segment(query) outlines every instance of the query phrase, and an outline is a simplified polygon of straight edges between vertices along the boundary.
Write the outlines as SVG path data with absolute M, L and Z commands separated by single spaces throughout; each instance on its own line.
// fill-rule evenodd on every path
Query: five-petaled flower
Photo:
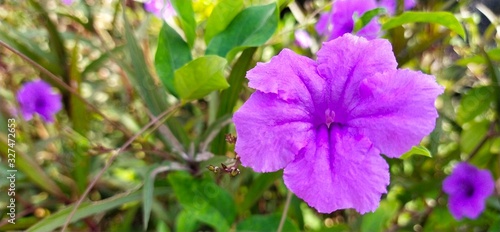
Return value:
M 32 119 L 34 114 L 38 113 L 44 121 L 49 122 L 53 122 L 55 114 L 62 108 L 61 95 L 53 91 L 51 86 L 47 83 L 41 80 L 36 80 L 34 81 L 25 83 L 17 93 L 17 99 L 20 105 L 22 115 L 24 119 L 28 121 Z
M 148 0 L 144 5 L 145 10 L 149 12 L 154 14 L 155 16 L 164 20 L 167 20 L 175 15 L 176 13 L 170 1 L 171 0 Z
M 290 190 L 320 212 L 327 213 L 340 209 L 353 208 L 362 213 L 375 210 L 389 183 L 388 165 L 380 153 L 390 157 L 399 157 L 432 131 L 438 116 L 434 103 L 437 96 L 443 92 L 443 88 L 437 84 L 434 77 L 415 71 L 398 69 L 391 45 L 387 40 L 377 39 L 369 41 L 364 38 L 347 34 L 325 44 L 318 52 L 316 61 L 285 49 L 266 63 L 260 63 L 247 73 L 250 88 L 257 89 L 235 114 L 233 118 L 238 136 L 235 149 L 239 155 L 243 166 L 248 166 L 259 172 L 272 172 L 284 168 L 284 182 Z
M 493 193 L 494 187 L 494 180 L 491 174 L 488 170 L 481 170 L 470 164 L 463 162 L 461 162 L 454 168 L 450 176 L 445 179 L 443 183 L 443 191 L 449 195 L 448 204 L 448 208 L 455 219 L 459 220 L 465 217 L 473 219 L 477 218 L 485 208 L 486 199 Z
M 336 0 L 332 6 L 332 10 L 333 11 L 321 14 L 319 19 L 315 27 L 316 31 L 321 35 L 327 37 L 328 41 L 334 39 L 347 33 L 352 33 L 354 28 L 354 23 L 353 16 L 356 14 L 359 18 L 367 11 L 377 8 L 376 0 Z M 365 26 L 357 32 L 357 35 L 369 39 L 373 39 L 379 37 L 380 28 L 380 24 L 378 23 L 376 18 L 374 18 Z

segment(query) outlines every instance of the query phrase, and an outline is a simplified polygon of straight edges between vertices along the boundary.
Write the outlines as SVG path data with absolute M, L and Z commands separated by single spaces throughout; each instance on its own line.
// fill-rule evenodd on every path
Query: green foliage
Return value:
M 467 122 L 471 121 L 480 115 L 484 115 L 492 106 L 492 103 L 496 100 L 490 96 L 492 96 L 496 87 L 490 86 L 480 86 L 472 89 L 464 94 L 457 109 L 457 122 L 462 125 Z
M 400 15 L 390 19 L 382 25 L 382 29 L 387 30 L 409 23 L 434 23 L 439 24 L 448 28 L 452 31 L 456 33 L 465 39 L 466 37 L 465 31 L 461 24 L 453 14 L 449 12 L 413 12 L 409 11 L 403 13 Z
M 214 36 L 220 33 L 226 29 L 226 28 L 237 15 L 242 11 L 244 7 L 243 0 L 221 0 L 215 7 L 212 13 L 208 19 L 205 34 L 205 42 L 208 44 Z
M 207 95 L 214 90 L 220 90 L 230 87 L 223 74 L 224 69 L 227 61 L 221 57 L 209 55 L 198 58 L 188 63 L 184 66 L 175 71 L 174 83 L 181 99 L 188 100 L 192 100 L 201 98 Z
M 239 223 L 236 227 L 237 231 L 244 231 L 261 232 L 274 231 L 279 226 L 281 215 L 277 214 L 272 215 L 254 215 Z M 291 232 L 300 231 L 295 224 L 293 224 L 290 219 L 286 219 L 283 227 L 283 231 Z
M 177 97 L 177 92 L 174 86 L 174 71 L 178 69 L 187 63 L 192 60 L 191 53 L 188 45 L 177 32 L 166 23 L 164 23 L 159 34 L 159 38 L 158 45 L 155 56 L 155 67 L 158 75 L 160 79 L 169 92 Z
M 410 151 L 407 152 L 403 154 L 400 158 L 403 159 L 407 159 L 411 157 L 411 156 L 418 155 L 425 156 L 431 158 L 432 156 L 430 152 L 426 147 L 422 146 L 413 146 Z
M 386 13 L 386 9 L 384 8 L 376 8 L 365 12 L 359 19 L 355 20 L 355 22 L 353 32 L 357 32 L 360 30 L 369 23 L 376 17 Z
M 218 231 L 228 231 L 236 216 L 236 209 L 232 197 L 223 189 L 218 186 L 211 180 L 206 178 L 200 179 L 196 179 L 187 173 L 183 172 L 169 174 L 168 179 L 173 188 L 177 198 L 184 209 L 188 211 L 190 215 L 200 221 L 212 226 Z
M 230 60 L 234 57 L 235 53 L 247 47 L 255 47 L 264 44 L 273 34 L 277 28 L 278 20 L 278 11 L 275 3 L 266 5 L 249 7 L 239 13 L 231 22 L 226 29 L 212 38 L 207 48 L 206 54 L 214 54 L 222 57 L 226 57 Z
M 0 110 L 0 171 L 7 172 L 9 153 L 16 153 L 16 224 L 9 223 L 4 217 L 0 223 L 0 230 L 52 231 L 64 228 L 69 231 L 277 231 L 282 218 L 284 231 L 500 231 L 500 201 L 498 195 L 491 196 L 483 213 L 476 219 L 454 220 L 447 207 L 447 196 L 442 191 L 442 182 L 450 173 L 455 162 L 466 161 L 491 172 L 496 180 L 500 175 L 500 69 L 500 41 L 496 35 L 500 24 L 480 5 L 479 12 L 469 11 L 468 1 L 420 1 L 414 9 L 395 16 L 388 15 L 382 7 L 354 16 L 354 33 L 375 20 L 382 24 L 382 36 L 390 41 L 399 66 L 434 75 L 438 83 L 446 88 L 435 104 L 439 113 L 435 130 L 398 159 L 387 158 L 392 180 L 376 211 L 362 215 L 349 208 L 322 215 L 295 196 L 286 204 L 287 187 L 282 180 L 283 172 L 257 173 L 240 165 L 232 143 L 226 141 L 226 134 L 236 132 L 231 120 L 234 113 L 254 90 L 247 87 L 246 73 L 258 62 L 266 62 L 285 48 L 313 59 L 324 40 L 314 29 L 319 14 L 331 9 L 330 0 L 302 6 L 302 1 L 170 0 L 176 14 L 165 21 L 145 11 L 143 1 L 75 1 L 70 7 L 58 1 L 26 1 L 4 0 L 0 6 Z M 63 97 L 64 108 L 57 114 L 54 124 L 45 123 L 37 116 L 31 121 L 23 120 L 15 94 L 23 83 L 38 78 L 48 81 Z M 310 48 L 301 48 L 295 44 L 294 32 L 301 28 L 311 34 L 312 44 Z M 8 141 L 7 119 L 16 119 L 16 146 Z M 3 194 L 0 198 L 0 207 L 5 208 L 10 196 Z M 224 168 L 237 168 L 241 173 L 233 177 Z M 10 183 L 5 178 L 0 181 L 0 188 L 8 189 Z M 482 14 L 488 15 L 488 20 L 477 21 Z
M 179 16 L 181 26 L 183 29 L 185 36 L 190 47 L 193 47 L 196 35 L 196 22 L 194 17 L 194 13 L 191 1 L 179 0 L 171 0 L 171 3 L 174 8 L 178 14 Z
M 81 219 L 113 209 L 123 205 L 127 203 L 139 201 L 141 197 L 141 191 L 136 191 L 132 193 L 119 194 L 111 198 L 100 201 L 89 203 L 83 203 L 78 209 L 72 219 L 72 221 L 77 221 Z M 61 210 L 56 213 L 51 215 L 40 221 L 31 227 L 27 231 L 39 232 L 48 231 L 52 231 L 62 226 L 71 212 L 72 207 L 68 207 L 62 210 Z M 166 189 L 162 188 L 157 188 L 154 195 L 158 195 L 167 193 Z

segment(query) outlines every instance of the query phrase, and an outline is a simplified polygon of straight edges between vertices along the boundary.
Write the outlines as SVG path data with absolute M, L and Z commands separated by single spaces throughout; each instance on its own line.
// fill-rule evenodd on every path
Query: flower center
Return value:
M 41 109 L 46 107 L 46 102 L 44 101 L 45 100 L 39 97 L 37 97 L 35 101 L 35 108 L 37 109 Z
M 327 109 L 325 111 L 325 123 L 329 129 L 330 127 L 330 125 L 334 122 L 335 116 L 335 112 L 333 110 Z
M 474 194 L 474 188 L 471 184 L 467 184 L 464 186 L 464 190 L 466 191 L 464 191 L 466 196 L 468 197 L 472 197 Z

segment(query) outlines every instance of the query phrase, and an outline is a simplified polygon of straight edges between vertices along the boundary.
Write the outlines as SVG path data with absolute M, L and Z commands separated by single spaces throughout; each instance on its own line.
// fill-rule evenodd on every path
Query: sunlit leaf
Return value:
M 175 71 L 174 83 L 177 91 L 180 97 L 185 100 L 192 100 L 201 98 L 207 95 L 214 90 L 219 90 L 227 88 L 229 86 L 223 74 L 223 71 L 227 61 L 223 58 L 216 56 L 203 56 L 192 61 Z
M 223 31 L 244 7 L 243 0 L 221 0 L 215 7 L 208 19 L 206 27 L 205 36 L 205 42 L 208 44 L 213 37 Z
M 432 157 L 431 153 L 430 152 L 426 147 L 422 146 L 413 146 L 410 151 L 407 152 L 403 154 L 400 158 L 403 159 L 407 159 L 415 155 L 425 156 L 428 157 Z
M 456 33 L 465 39 L 466 37 L 465 31 L 462 25 L 452 13 L 448 12 L 420 12 L 406 11 L 400 15 L 390 19 L 382 25 L 382 30 L 388 30 L 404 24 L 411 23 L 434 23 L 439 24 L 448 28 L 452 31 Z
M 188 45 L 177 32 L 166 23 L 163 23 L 159 36 L 158 45 L 155 56 L 155 67 L 158 75 L 160 79 L 169 92 L 175 96 L 177 96 L 177 92 L 174 86 L 174 71 L 181 67 L 187 63 L 192 60 L 191 53 Z
M 185 34 L 188 43 L 190 47 L 193 47 L 196 36 L 196 22 L 194 17 L 194 13 L 192 5 L 192 1 L 182 0 L 170 0 L 174 9 L 175 9 L 179 17 L 181 24 L 181 26 Z
M 214 54 L 222 57 L 226 57 L 230 51 L 236 48 L 241 49 L 248 47 L 260 46 L 266 42 L 273 34 L 277 28 L 278 20 L 278 11 L 275 3 L 266 5 L 249 7 L 239 13 L 224 31 L 214 37 L 208 45 L 206 54 Z
M 367 24 L 371 22 L 372 19 L 387 12 L 385 8 L 376 8 L 365 12 L 360 18 L 355 21 L 353 32 L 357 32 L 367 25 Z

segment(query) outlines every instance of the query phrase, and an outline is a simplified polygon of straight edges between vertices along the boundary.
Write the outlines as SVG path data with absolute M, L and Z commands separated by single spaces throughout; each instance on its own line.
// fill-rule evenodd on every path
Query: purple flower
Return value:
M 49 122 L 53 122 L 54 116 L 62 107 L 61 99 L 61 95 L 57 93 L 53 92 L 51 86 L 45 82 L 41 80 L 37 80 L 25 83 L 17 93 L 17 99 L 20 105 L 22 115 L 24 119 L 29 121 L 33 118 L 33 114 L 37 113 L 41 116 L 44 121 Z
M 463 162 L 461 162 L 454 168 L 450 176 L 445 179 L 443 183 L 443 191 L 449 195 L 448 206 L 451 213 L 455 219 L 459 220 L 464 217 L 467 217 L 473 219 L 477 218 L 485 208 L 486 199 L 493 193 L 494 187 L 494 180 L 491 174 L 488 170 L 481 170 L 470 164 Z
M 145 10 L 151 13 L 152 13 L 159 18 L 166 20 L 175 15 L 176 13 L 170 1 L 171 0 L 149 0 L 144 4 Z
M 73 2 L 73 0 L 61 0 L 62 3 L 66 5 L 71 5 Z
M 377 39 L 369 41 L 364 38 L 347 34 L 325 44 L 318 52 L 316 61 L 285 49 L 266 63 L 260 63 L 247 73 L 250 87 L 256 90 L 234 115 L 234 122 L 238 136 L 235 151 L 239 154 L 242 164 L 260 172 L 272 172 L 284 168 L 284 182 L 290 190 L 320 212 L 326 213 L 345 208 L 354 208 L 362 214 L 376 209 L 389 181 L 388 165 L 380 154 L 390 157 L 399 157 L 433 130 L 438 115 L 433 103 L 436 98 L 444 89 L 436 83 L 434 77 L 414 71 L 398 69 L 391 45 L 387 40 Z
M 304 48 L 309 48 L 312 44 L 312 39 L 308 33 L 307 32 L 307 31 L 299 29 L 295 31 L 295 42 L 299 47 Z
M 395 14 L 397 6 L 397 0 L 380 0 L 379 4 L 381 8 L 382 7 L 383 7 L 387 9 L 388 14 L 393 15 Z M 411 8 L 415 7 L 416 3 L 416 1 L 414 0 L 404 0 L 404 9 L 407 10 L 411 9 Z
M 354 28 L 354 22 L 353 17 L 355 13 L 359 18 L 367 11 L 371 10 L 377 7 L 375 0 L 336 0 L 333 4 L 331 12 L 321 14 L 319 20 L 316 25 L 316 30 L 320 35 L 328 37 L 328 41 L 334 39 L 346 33 L 352 33 Z M 378 37 L 380 29 L 380 26 L 375 18 L 358 32 L 357 35 L 369 39 L 373 39 Z

